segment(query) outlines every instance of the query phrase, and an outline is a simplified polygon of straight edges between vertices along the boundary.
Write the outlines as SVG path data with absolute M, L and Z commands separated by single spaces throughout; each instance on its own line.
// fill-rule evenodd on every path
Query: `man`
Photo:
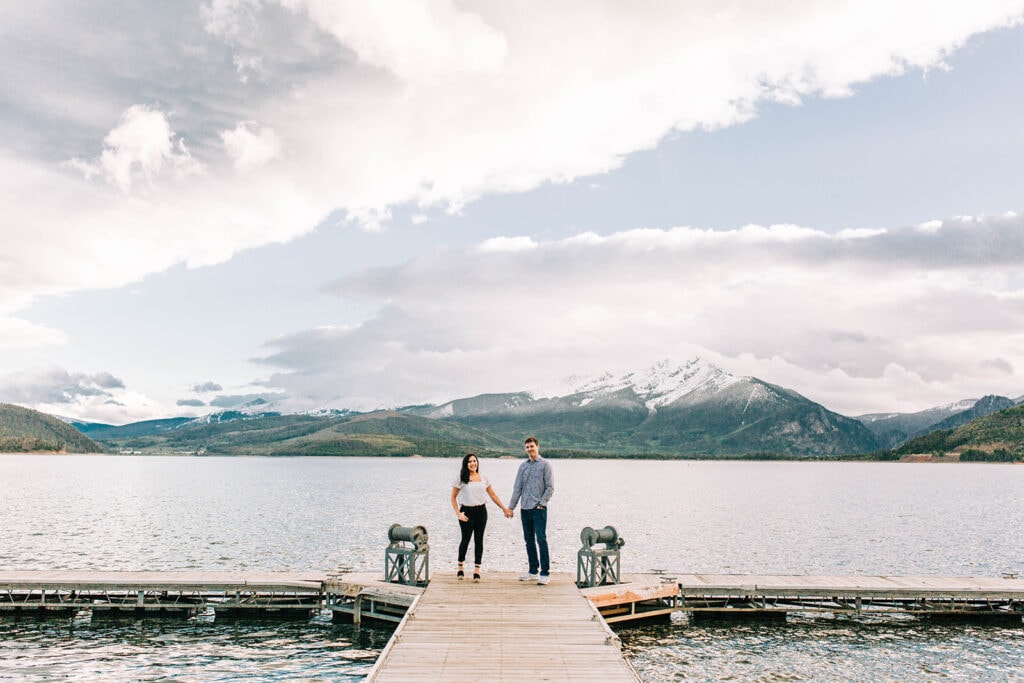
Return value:
M 521 518 L 529 565 L 528 572 L 520 577 L 520 581 L 535 581 L 539 585 L 549 584 L 550 561 L 546 535 L 547 505 L 554 491 L 553 473 L 551 465 L 540 456 L 539 443 L 536 437 L 530 436 L 525 439 L 525 448 L 528 459 L 522 462 L 517 473 L 509 505 L 512 510 L 521 501 Z

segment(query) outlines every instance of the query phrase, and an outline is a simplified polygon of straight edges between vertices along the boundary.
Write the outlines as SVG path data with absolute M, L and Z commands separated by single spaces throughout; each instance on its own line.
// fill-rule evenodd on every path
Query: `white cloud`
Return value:
M 228 154 L 233 159 L 234 167 L 242 171 L 261 166 L 265 164 L 280 154 L 282 147 L 281 141 L 274 131 L 268 128 L 258 126 L 255 122 L 247 121 L 238 124 L 235 129 L 221 132 L 221 136 Z
M 36 324 L 26 320 L 13 317 L 0 317 L 0 349 L 13 349 L 30 348 L 38 346 L 55 346 L 67 343 L 67 337 L 63 332 L 44 325 Z
M 913 227 L 842 236 L 791 226 L 751 227 L 716 233 L 688 228 L 628 231 L 604 237 L 587 234 L 559 241 L 537 243 L 529 250 L 467 248 L 423 255 L 401 266 L 371 269 L 345 277 L 335 286 L 339 295 L 379 302 L 379 315 L 354 328 L 313 330 L 275 340 L 268 362 L 287 371 L 274 376 L 269 385 L 314 403 L 329 401 L 363 408 L 450 399 L 464 393 L 529 389 L 568 375 L 634 369 L 669 355 L 681 360 L 700 354 L 730 370 L 794 388 L 834 409 L 856 414 L 896 404 L 912 410 L 981 393 L 1020 394 L 1024 384 L 1024 220 L 1012 215 L 946 220 L 940 229 L 922 233 Z
M 247 30 L 252 30 L 256 28 L 255 16 L 264 0 L 209 0 L 200 5 L 200 14 L 203 20 L 205 30 L 220 37 L 231 38 Z
M 0 224 L 4 252 L 0 260 L 0 346 L 51 345 L 65 341 L 60 331 L 18 321 L 15 313 L 39 298 L 77 290 L 119 287 L 183 262 L 193 268 L 229 260 L 243 245 L 254 246 L 284 241 L 311 229 L 327 215 L 328 207 L 301 190 L 288 178 L 273 174 L 255 175 L 252 171 L 246 184 L 235 183 L 232 177 L 191 176 L 162 183 L 153 177 L 157 162 L 149 164 L 150 184 L 140 193 L 127 194 L 114 184 L 91 182 L 32 160 L 0 154 L 0 203 L 12 218 Z
M 482 252 L 515 252 L 528 251 L 534 249 L 538 246 L 531 237 L 522 236 L 520 237 L 497 237 L 486 240 L 478 246 L 478 250 Z
M 70 404 L 83 398 L 111 398 L 113 390 L 124 389 L 123 382 L 106 371 L 90 375 L 83 373 L 70 373 L 59 367 L 42 367 L 0 376 L 0 395 L 10 402 L 36 404 Z
M 211 0 L 190 16 L 188 4 L 153 10 L 157 22 L 177 18 L 175 40 L 139 54 L 144 45 L 129 43 L 130 57 L 116 54 L 117 42 L 102 39 L 123 19 L 115 13 L 75 14 L 78 32 L 57 32 L 30 12 L 16 18 L 40 49 L 76 50 L 75 40 L 88 42 L 74 68 L 89 69 L 89 54 L 97 52 L 99 74 L 127 63 L 122 81 L 71 82 L 80 101 L 105 96 L 103 110 L 126 98 L 115 87 L 131 89 L 119 120 L 97 140 L 83 138 L 91 130 L 69 113 L 69 137 L 61 138 L 61 113 L 52 108 L 48 141 L 79 169 L 115 184 L 126 196 L 113 196 L 54 171 L 52 156 L 0 151 L 1 179 L 15 178 L 4 211 L 23 220 L 2 230 L 22 235 L 74 236 L 75 248 L 49 255 L 55 264 L 45 280 L 9 286 L 7 270 L 0 273 L 0 299 L 15 291 L 29 299 L 51 292 L 123 284 L 182 261 L 195 265 L 218 262 L 245 248 L 293 239 L 336 210 L 375 229 L 390 218 L 391 206 L 409 201 L 453 210 L 487 193 L 523 191 L 545 182 L 561 182 L 614 169 L 632 152 L 651 147 L 671 131 L 728 126 L 753 116 L 759 102 L 844 92 L 858 83 L 906 69 L 933 67 L 974 33 L 1020 21 L 1024 3 L 991 0 L 935 10 L 930 2 L 793 2 L 772 5 L 707 2 L 674 5 L 577 2 L 516 4 L 430 0 L 381 3 L 231 0 Z M 45 84 L 62 81 L 50 62 L 28 59 L 25 52 L 2 55 L 38 83 L 38 101 L 51 101 Z M 33 256 L 33 240 L 8 239 L 15 273 Z M 111 244 L 132 255 L 128 267 L 97 270 Z M 262 64 L 260 83 L 238 84 L 238 65 Z M 27 89 L 12 102 L 30 121 L 39 118 Z M 161 92 L 159 103 L 138 104 L 148 90 Z M 58 207 L 51 212 L 37 208 L 40 196 Z M 168 74 L 180 74 L 176 87 L 167 87 Z M 208 72 L 209 83 L 191 76 Z
M 143 105 L 133 105 L 124 112 L 118 125 L 104 138 L 105 148 L 99 157 L 93 161 L 83 161 L 77 158 L 68 162 L 71 167 L 79 169 L 88 177 L 100 175 L 126 192 L 132 189 L 133 184 L 140 178 L 150 185 L 166 172 L 176 178 L 202 171 L 201 165 L 193 159 L 181 137 L 176 139 L 164 113 Z
M 493 74 L 502 63 L 508 49 L 502 32 L 489 25 L 478 13 L 462 11 L 448 0 L 380 0 L 370 3 L 353 0 L 283 0 L 284 5 L 296 10 L 303 9 L 324 30 L 355 51 L 363 63 L 389 71 L 403 81 L 432 84 L 443 78 L 459 77 L 468 74 Z
M 247 84 L 250 74 L 257 74 L 261 72 L 263 67 L 262 59 L 258 57 L 245 57 L 237 54 L 233 59 L 240 80 Z

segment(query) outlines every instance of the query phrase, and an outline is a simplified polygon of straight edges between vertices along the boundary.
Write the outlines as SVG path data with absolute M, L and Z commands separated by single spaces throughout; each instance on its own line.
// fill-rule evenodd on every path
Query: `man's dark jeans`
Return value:
M 550 570 L 549 557 L 549 552 L 546 533 L 547 509 L 521 509 L 521 518 L 529 565 L 529 573 L 538 574 L 538 568 L 541 575 L 547 576 Z

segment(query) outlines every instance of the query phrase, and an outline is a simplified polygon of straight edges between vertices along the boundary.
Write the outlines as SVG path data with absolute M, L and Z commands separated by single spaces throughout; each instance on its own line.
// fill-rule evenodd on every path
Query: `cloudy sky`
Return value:
M 260 395 L 298 409 L 328 406 L 364 409 L 443 400 L 485 392 L 538 390 L 565 376 L 641 370 L 660 360 L 703 358 L 727 371 L 784 385 L 842 414 L 919 410 L 965 398 L 1024 392 L 1024 0 L 817 0 L 660 2 L 384 0 L 207 0 L 164 3 L 37 1 L 0 6 L 0 399 L 61 415 L 118 424 L 149 418 L 201 414 Z

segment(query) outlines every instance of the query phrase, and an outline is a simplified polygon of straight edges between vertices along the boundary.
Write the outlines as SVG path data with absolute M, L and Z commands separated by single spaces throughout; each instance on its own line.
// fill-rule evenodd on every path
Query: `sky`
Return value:
M 167 3 L 38 1 L 0 6 L 0 400 L 71 418 L 114 424 L 212 412 L 261 396 L 284 410 L 388 408 L 504 391 L 544 392 L 565 377 L 640 371 L 658 362 L 703 359 L 729 372 L 787 387 L 844 415 L 915 411 L 990 394 L 1020 398 L 1024 382 L 1024 0 L 874 0 L 461 2 L 446 0 L 208 0 Z

